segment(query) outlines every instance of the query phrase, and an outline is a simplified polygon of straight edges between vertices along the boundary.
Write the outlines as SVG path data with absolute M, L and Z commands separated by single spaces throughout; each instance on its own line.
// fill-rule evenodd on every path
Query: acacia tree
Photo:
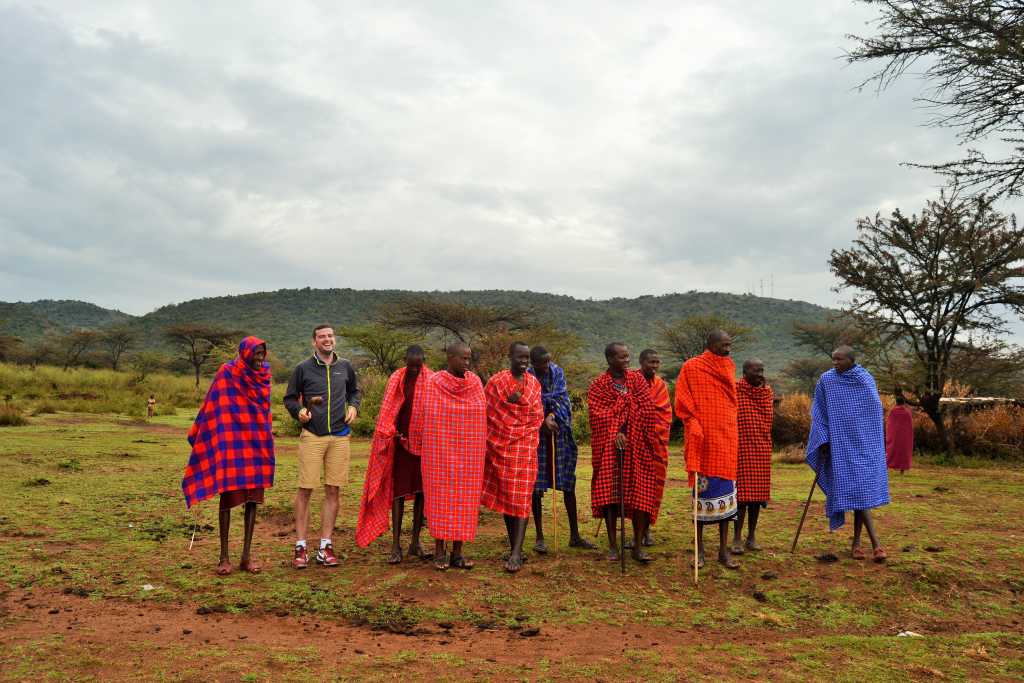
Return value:
M 910 404 L 919 406 L 933 421 L 944 449 L 951 449 L 940 401 L 949 378 L 952 358 L 967 338 L 993 338 L 1005 332 L 1004 307 L 1024 312 L 1024 231 L 1018 229 L 1015 219 L 995 212 L 990 197 L 961 197 L 956 187 L 927 203 L 920 215 L 906 216 L 896 209 L 887 220 L 878 215 L 858 220 L 858 236 L 850 248 L 831 251 L 830 268 L 841 282 L 836 291 L 847 289 L 854 293 L 847 310 L 862 326 L 877 333 L 881 342 L 902 347 L 911 360 L 909 374 L 899 378 L 898 392 L 910 391 Z
M 186 323 L 166 327 L 163 335 L 178 349 L 181 356 L 194 370 L 195 382 L 197 389 L 199 387 L 202 368 L 210 359 L 218 347 L 228 343 L 234 338 L 240 336 L 238 332 L 216 326 L 199 323 Z
M 133 329 L 126 326 L 117 326 L 101 330 L 98 341 L 104 352 L 104 356 L 113 370 L 118 371 L 121 357 L 134 346 L 138 339 L 138 333 Z
M 371 364 L 387 377 L 403 365 L 405 350 L 416 341 L 416 336 L 407 332 L 390 328 L 378 323 L 372 324 L 345 327 L 338 330 L 338 335 L 365 352 L 371 358 Z
M 71 366 L 77 365 L 83 355 L 97 344 L 100 338 L 100 333 L 94 330 L 82 329 L 75 329 L 64 338 L 62 348 L 63 369 L 66 371 Z
M 734 351 L 753 340 L 753 329 L 717 314 L 698 314 L 670 322 L 657 322 L 655 326 L 659 345 L 672 359 L 681 363 L 704 352 L 708 336 L 712 331 L 720 329 L 728 333 L 733 340 Z
M 536 319 L 536 312 L 531 309 L 511 306 L 483 306 L 443 301 L 421 296 L 413 296 L 397 300 L 383 306 L 377 317 L 377 322 L 387 328 L 413 330 L 425 334 L 440 331 L 468 344 L 475 338 L 500 328 L 516 331 L 529 327 Z
M 865 84 L 875 82 L 883 90 L 921 60 L 924 64 L 923 77 L 932 85 L 930 96 L 918 98 L 937 112 L 929 125 L 955 128 L 962 144 L 968 145 L 995 136 L 1010 148 L 1009 155 L 1001 159 L 989 159 L 982 152 L 968 147 L 966 157 L 957 161 L 925 165 L 948 175 L 965 186 L 979 187 L 996 196 L 1003 194 L 1019 195 L 1024 188 L 1024 9 L 1018 0 L 856 0 L 880 10 L 877 34 L 872 36 L 848 36 L 859 45 L 847 54 L 849 63 L 882 61 L 883 65 Z

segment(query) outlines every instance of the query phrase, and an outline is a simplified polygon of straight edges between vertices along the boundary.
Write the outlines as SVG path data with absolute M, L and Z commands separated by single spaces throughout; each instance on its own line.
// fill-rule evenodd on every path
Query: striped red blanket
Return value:
M 533 375 L 526 373 L 521 380 L 516 380 L 510 370 L 504 370 L 491 377 L 485 389 L 487 405 L 487 453 L 484 472 L 484 483 L 481 504 L 499 513 L 525 519 L 530 515 L 533 488 L 537 475 L 537 449 L 544 416 L 541 385 Z M 511 404 L 507 398 L 516 391 L 521 394 L 517 402 Z
M 393 499 L 393 469 L 397 420 L 405 400 L 404 384 L 408 368 L 402 367 L 390 376 L 379 411 L 368 463 L 356 531 L 356 542 L 361 547 L 365 547 L 389 528 L 390 512 Z M 413 398 L 413 415 L 417 413 L 416 406 L 423 401 L 426 383 L 433 372 L 424 366 L 416 377 Z M 415 439 L 421 438 L 422 422 L 410 424 L 410 433 L 417 429 Z M 413 438 L 412 434 L 406 434 L 409 439 Z
M 439 540 L 470 541 L 475 538 L 482 487 L 487 434 L 486 403 L 482 384 L 478 376 L 468 370 L 461 379 L 444 370 L 433 374 L 426 383 L 422 407 L 418 415 L 414 411 L 413 424 L 422 419 L 421 438 L 412 440 L 412 450 L 421 454 L 425 502 L 424 511 L 432 537 Z
M 739 443 L 737 473 L 737 499 L 739 503 L 764 503 L 770 500 L 772 439 L 771 435 L 773 415 L 773 390 L 766 384 L 756 387 L 748 383 L 745 378 L 741 378 L 736 385 L 738 409 L 738 425 Z
M 626 372 L 624 380 L 619 385 L 607 371 L 594 380 L 589 387 L 588 395 L 593 471 L 591 486 L 591 504 L 593 517 L 601 517 L 606 506 L 618 503 L 617 463 L 615 437 L 623 428 L 627 441 L 623 469 L 624 504 L 627 516 L 632 517 L 635 511 L 650 513 L 652 525 L 656 520 L 664 487 L 664 476 L 659 483 L 656 449 L 657 434 L 655 430 L 656 410 L 647 381 L 639 371 Z

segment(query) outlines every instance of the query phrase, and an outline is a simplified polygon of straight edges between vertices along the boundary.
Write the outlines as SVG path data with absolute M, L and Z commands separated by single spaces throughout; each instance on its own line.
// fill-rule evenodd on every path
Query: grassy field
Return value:
M 560 548 L 546 557 L 532 555 L 520 575 L 502 572 L 503 531 L 500 517 L 482 512 L 480 538 L 467 549 L 478 565 L 472 572 L 437 572 L 415 559 L 393 568 L 385 563 L 385 541 L 358 550 L 352 539 L 368 444 L 359 441 L 335 539 L 343 566 L 300 573 L 289 569 L 292 534 L 291 503 L 296 474 L 295 439 L 279 438 L 277 484 L 268 494 L 256 531 L 255 556 L 265 565 L 263 574 L 216 577 L 216 502 L 203 504 L 194 515 L 185 511 L 178 484 L 188 451 L 184 436 L 190 415 L 163 415 L 148 424 L 117 416 L 58 413 L 33 416 L 30 426 L 0 428 L 0 680 L 379 680 L 423 675 L 438 679 L 585 680 L 1019 680 L 1024 678 L 1024 573 L 1024 470 L 975 462 L 959 468 L 920 463 L 908 474 L 891 478 L 892 504 L 877 512 L 877 525 L 891 558 L 885 566 L 848 559 L 849 526 L 829 536 L 818 493 L 796 555 L 787 552 L 811 478 L 805 465 L 775 465 L 773 501 L 761 518 L 761 553 L 743 555 L 738 573 L 710 565 L 695 588 L 690 571 L 692 535 L 680 458 L 674 458 L 651 566 L 630 565 L 625 577 L 599 553 Z M 589 463 L 584 450 L 578 471 L 581 509 L 588 509 Z M 828 551 L 841 560 L 827 565 L 814 559 Z M 231 536 L 240 539 L 241 517 L 235 514 Z M 194 548 L 187 549 L 195 523 L 199 526 Z M 585 533 L 593 535 L 596 524 L 586 516 Z M 566 539 L 564 519 L 559 522 L 561 546 Z M 897 637 L 906 630 L 922 637 Z

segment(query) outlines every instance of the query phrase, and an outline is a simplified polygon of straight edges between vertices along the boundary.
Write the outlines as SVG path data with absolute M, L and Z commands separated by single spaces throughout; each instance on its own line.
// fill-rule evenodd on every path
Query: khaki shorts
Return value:
M 299 472 L 298 477 L 298 487 L 304 489 L 313 489 L 320 486 L 322 471 L 325 486 L 342 486 L 347 485 L 350 456 L 350 436 L 318 436 L 302 428 L 299 438 L 298 455 Z

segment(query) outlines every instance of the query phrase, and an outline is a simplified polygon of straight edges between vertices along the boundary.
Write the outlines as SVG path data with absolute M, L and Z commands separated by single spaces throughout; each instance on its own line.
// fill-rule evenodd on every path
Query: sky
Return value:
M 830 251 L 851 243 L 857 218 L 893 210 L 917 211 L 943 184 L 933 173 L 900 166 L 903 161 L 944 161 L 961 155 L 952 131 L 924 127 L 930 114 L 913 101 L 924 85 L 912 76 L 881 93 L 857 87 L 871 70 L 843 62 L 848 33 L 870 34 L 872 11 L 848 0 L 720 0 L 716 2 L 339 2 L 0 0 L 0 296 L 0 300 L 79 299 L 136 314 L 192 298 L 296 287 L 440 289 L 526 289 L 597 298 L 698 290 L 759 293 L 835 306 L 844 299 L 826 265 Z M 1022 214 L 1020 201 L 1000 206 Z

